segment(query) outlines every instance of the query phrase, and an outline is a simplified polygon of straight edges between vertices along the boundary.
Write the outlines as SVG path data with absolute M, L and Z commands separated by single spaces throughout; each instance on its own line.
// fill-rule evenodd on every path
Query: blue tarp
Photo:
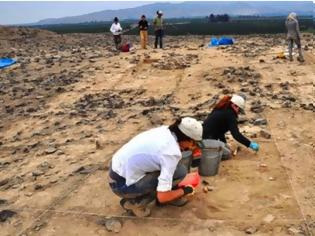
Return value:
M 212 47 L 222 45 L 232 45 L 234 42 L 235 41 L 231 38 L 223 37 L 219 39 L 215 38 L 211 38 L 211 40 L 208 46 L 208 47 Z
M 16 63 L 16 60 L 9 58 L 0 58 L 0 69 L 10 66 L 11 66 L 11 65 Z

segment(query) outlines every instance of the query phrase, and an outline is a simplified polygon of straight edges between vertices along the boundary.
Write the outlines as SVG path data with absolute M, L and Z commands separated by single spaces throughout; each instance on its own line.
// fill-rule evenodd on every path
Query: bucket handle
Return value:
M 214 148 L 203 148 L 203 150 L 215 150 L 219 152 L 223 150 L 223 147 L 221 146 Z

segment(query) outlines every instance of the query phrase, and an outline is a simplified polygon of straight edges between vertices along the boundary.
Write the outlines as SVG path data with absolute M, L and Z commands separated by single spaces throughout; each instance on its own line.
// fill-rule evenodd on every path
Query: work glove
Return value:
M 194 192 L 194 188 L 192 186 L 188 185 L 189 186 L 186 186 L 182 188 L 184 192 L 184 195 L 187 195 L 195 193 Z
M 259 144 L 255 143 L 256 142 L 251 142 L 249 147 L 253 150 L 257 152 L 259 149 Z

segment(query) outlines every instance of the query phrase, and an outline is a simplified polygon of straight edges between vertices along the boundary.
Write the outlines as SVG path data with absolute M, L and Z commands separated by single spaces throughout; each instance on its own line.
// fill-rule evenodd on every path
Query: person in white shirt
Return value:
M 115 17 L 112 25 L 111 26 L 110 31 L 112 32 L 115 45 L 116 49 L 119 50 L 120 48 L 121 40 L 122 42 L 121 36 L 122 32 L 122 28 L 119 22 L 119 19 L 116 17 Z
M 178 163 L 182 157 L 181 152 L 189 147 L 193 147 L 196 143 L 202 139 L 202 126 L 200 122 L 190 117 L 187 117 L 182 119 L 178 119 L 175 123 L 169 126 L 162 126 L 140 133 L 119 149 L 113 156 L 109 173 L 109 184 L 113 192 L 123 199 L 119 202 L 123 208 L 137 216 L 146 216 L 150 215 L 150 210 L 146 206 L 155 199 L 158 205 L 170 204 L 180 206 L 186 204 L 187 200 L 183 196 L 193 193 L 194 189 L 190 186 L 186 186 L 178 189 L 177 184 L 187 175 L 187 168 L 183 165 Z

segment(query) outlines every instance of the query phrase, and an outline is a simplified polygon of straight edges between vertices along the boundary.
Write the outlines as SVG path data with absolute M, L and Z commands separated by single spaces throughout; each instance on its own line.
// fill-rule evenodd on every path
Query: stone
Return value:
M 46 224 L 44 221 L 43 223 L 39 223 L 35 225 L 33 229 L 36 231 L 40 231 Z
M 92 173 L 95 169 L 94 170 L 93 166 L 83 166 L 79 167 L 76 171 L 75 169 L 74 173 L 84 174 L 88 174 Z
M 269 214 L 262 220 L 266 223 L 271 223 L 275 218 L 273 215 Z
M 256 125 L 266 125 L 267 124 L 267 120 L 263 118 L 259 118 L 255 120 L 253 124 Z
M 9 202 L 5 199 L 0 199 L 0 205 L 8 204 L 6 203 Z
M 6 179 L 0 180 L 0 187 L 6 185 L 9 181 L 11 179 L 7 178 Z
M 208 191 L 213 191 L 214 189 L 214 187 L 212 186 L 208 186 L 206 187 Z
M 260 103 L 261 102 L 256 102 L 251 106 L 250 110 L 255 113 L 259 113 L 263 112 L 264 108 Z
M 250 227 L 246 229 L 245 228 L 245 233 L 248 234 L 255 234 L 253 233 L 257 232 L 257 228 L 253 226 Z
M 266 139 L 270 139 L 271 138 L 271 134 L 267 131 L 265 130 L 261 130 L 260 132 L 260 136 Z
M 154 113 L 153 113 L 151 114 L 150 115 L 150 121 L 152 125 L 159 125 L 163 124 L 163 120 L 158 114 Z
M 242 116 L 241 115 L 238 119 L 238 124 L 244 124 L 248 122 L 248 119 L 246 117 Z
M 283 108 L 291 108 L 292 106 L 291 102 L 289 101 L 284 101 L 282 105 Z
M 206 186 L 210 185 L 209 184 L 209 182 L 205 180 L 202 180 L 202 184 Z
M 101 145 L 99 140 L 95 140 L 95 148 L 98 150 L 102 148 L 102 145 Z
M 120 233 L 119 232 L 121 231 L 122 225 L 120 221 L 116 219 L 112 218 L 108 218 L 110 219 L 106 219 L 105 224 L 106 229 L 110 232 Z
M 58 179 L 54 179 L 49 181 L 51 182 L 49 183 L 53 184 L 58 182 Z
M 38 169 L 44 172 L 48 171 L 49 169 L 53 169 L 55 166 L 46 161 L 43 162 L 37 166 Z
M 46 149 L 45 152 L 47 154 L 52 154 L 58 150 L 54 147 L 50 147 Z
M 34 190 L 39 190 L 43 189 L 43 186 L 39 184 L 37 184 L 34 186 Z
M 65 153 L 61 150 L 58 150 L 56 153 L 58 156 L 63 155 Z
M 32 176 L 36 177 L 40 176 L 44 174 L 44 172 L 40 170 L 35 170 L 37 171 L 32 172 Z
M 296 235 L 302 233 L 301 230 L 300 230 L 293 226 L 292 225 L 289 229 L 288 227 L 288 231 L 293 234 Z
M 0 222 L 4 222 L 8 219 L 12 217 L 17 214 L 17 213 L 11 210 L 3 210 L 1 211 L 0 212 Z

